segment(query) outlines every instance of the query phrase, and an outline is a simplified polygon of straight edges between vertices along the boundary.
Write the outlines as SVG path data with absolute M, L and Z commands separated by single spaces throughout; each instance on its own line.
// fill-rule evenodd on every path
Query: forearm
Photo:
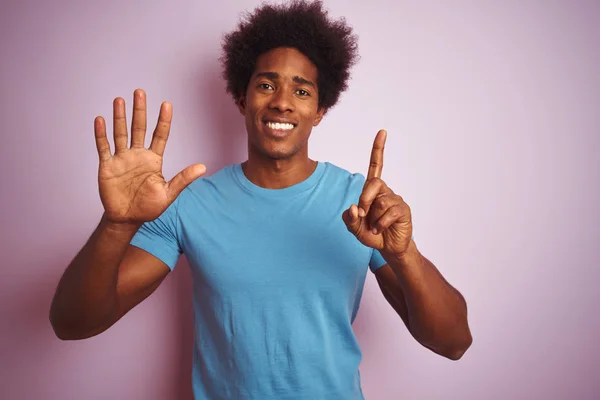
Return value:
M 117 285 L 119 265 L 131 240 L 139 226 L 110 224 L 103 217 L 101 222 L 80 251 L 66 269 L 58 285 L 52 304 L 50 312 L 50 320 L 57 336 L 63 339 L 75 339 L 85 336 L 87 332 L 92 331 L 104 322 L 111 319 L 112 314 L 116 313 L 118 308 Z
M 420 254 L 415 244 L 412 240 L 408 249 L 402 256 L 391 254 L 382 254 L 398 278 L 406 304 L 411 332 L 420 343 L 438 353 L 452 359 L 458 359 L 470 345 L 472 340 L 468 324 L 466 302 L 460 293 L 449 284 L 430 261 Z

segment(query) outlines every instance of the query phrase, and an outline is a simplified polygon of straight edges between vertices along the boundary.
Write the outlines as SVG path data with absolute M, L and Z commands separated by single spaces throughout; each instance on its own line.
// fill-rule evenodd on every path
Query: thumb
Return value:
M 187 186 L 206 172 L 206 167 L 202 164 L 196 164 L 186 168 L 180 172 L 167 183 L 167 195 L 171 201 L 174 201 L 175 199 Z
M 342 218 L 347 227 L 348 230 L 355 235 L 357 235 L 360 229 L 361 224 L 361 220 L 358 214 L 358 207 L 354 204 L 352 204 L 349 209 L 348 209 L 342 214 Z

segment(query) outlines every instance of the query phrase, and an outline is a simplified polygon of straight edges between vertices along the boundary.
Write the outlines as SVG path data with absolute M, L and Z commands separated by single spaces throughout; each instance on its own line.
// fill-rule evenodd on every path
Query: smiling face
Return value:
M 308 157 L 308 139 L 313 127 L 318 125 L 323 116 L 324 110 L 318 108 L 317 68 L 309 59 L 296 49 L 290 48 L 276 48 L 265 53 L 258 57 L 255 70 L 250 79 L 245 96 L 241 96 L 238 102 L 239 111 L 245 116 L 245 122 L 248 135 L 249 155 L 277 160 L 290 159 L 295 156 Z

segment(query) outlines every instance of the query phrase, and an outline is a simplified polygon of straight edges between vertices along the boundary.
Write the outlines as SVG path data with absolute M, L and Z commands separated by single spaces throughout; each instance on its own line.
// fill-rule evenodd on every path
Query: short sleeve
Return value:
M 374 249 L 373 249 L 371 258 L 369 264 L 369 266 L 372 272 L 374 272 L 381 267 L 387 263 L 383 257 L 378 250 Z
M 163 261 L 172 271 L 182 253 L 178 232 L 179 225 L 177 208 L 179 204 L 180 195 L 158 218 L 150 222 L 144 223 L 132 239 L 130 244 L 148 252 Z

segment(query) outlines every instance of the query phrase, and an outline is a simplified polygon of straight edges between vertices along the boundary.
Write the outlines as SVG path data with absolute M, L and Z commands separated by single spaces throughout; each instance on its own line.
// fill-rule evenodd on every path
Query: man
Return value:
M 352 174 L 331 164 L 311 160 L 308 155 L 309 134 L 346 88 L 350 68 L 356 60 L 356 39 L 344 21 L 331 21 L 320 3 L 295 2 L 287 6 L 262 6 L 225 38 L 222 58 L 227 86 L 245 120 L 248 137 L 248 161 L 226 167 L 209 178 L 201 178 L 206 168 L 200 164 L 188 167 L 167 183 L 161 174 L 162 158 L 170 128 L 172 111 L 169 102 L 162 105 L 150 148 L 143 147 L 146 129 L 146 99 L 143 90 L 135 91 L 130 144 L 128 138 L 123 98 L 114 100 L 114 156 L 107 139 L 104 119 L 95 119 L 95 137 L 100 160 L 99 189 L 105 212 L 97 229 L 67 268 L 56 291 L 50 317 L 57 336 L 62 339 L 83 339 L 103 332 L 155 290 L 173 268 L 182 253 L 188 258 L 193 275 L 195 328 L 193 387 L 197 399 L 362 399 L 358 369 L 361 353 L 351 327 L 358 308 L 368 266 L 373 271 L 384 295 L 419 343 L 452 360 L 459 359 L 471 343 L 465 300 L 419 252 L 412 238 L 410 207 L 381 180 L 386 132 L 380 130 L 374 141 L 368 175 Z

